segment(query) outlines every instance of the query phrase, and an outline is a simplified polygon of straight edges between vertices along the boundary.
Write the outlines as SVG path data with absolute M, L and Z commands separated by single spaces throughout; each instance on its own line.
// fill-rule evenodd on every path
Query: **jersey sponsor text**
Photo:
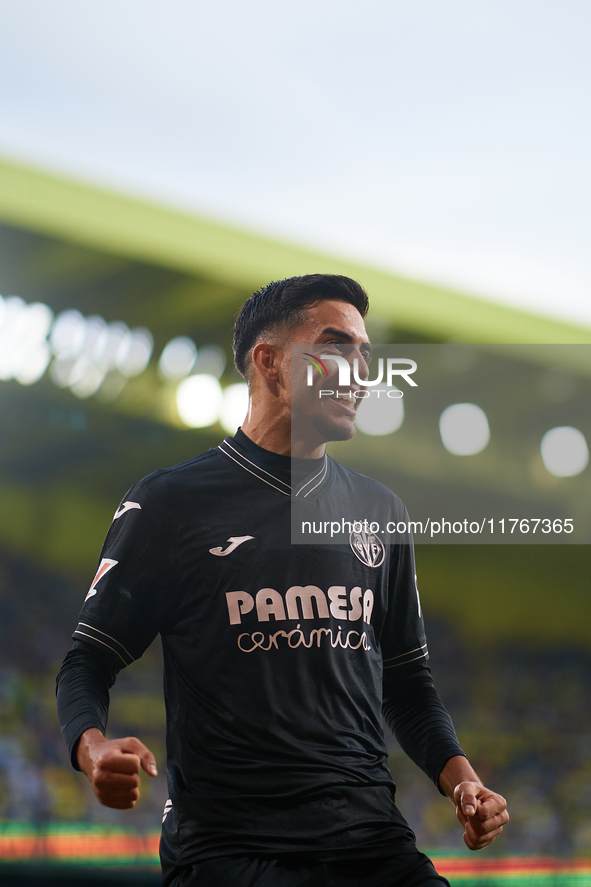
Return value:
M 332 614 L 335 619 L 357 621 L 362 617 L 365 622 L 370 623 L 374 600 L 373 590 L 367 588 L 364 593 L 359 586 L 352 588 L 348 597 L 346 586 L 330 586 L 326 595 L 318 586 L 290 586 L 284 597 L 274 588 L 264 588 L 259 590 L 254 597 L 245 591 L 226 592 L 226 596 L 230 625 L 241 624 L 243 615 L 250 613 L 256 606 L 256 614 L 259 622 L 269 622 L 272 616 L 275 621 L 303 619 L 329 619 Z

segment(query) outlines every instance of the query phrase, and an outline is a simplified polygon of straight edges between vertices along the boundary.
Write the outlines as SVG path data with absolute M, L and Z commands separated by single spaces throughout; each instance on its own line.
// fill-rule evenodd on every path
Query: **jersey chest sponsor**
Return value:
M 371 619 L 374 602 L 374 591 L 356 586 L 349 590 L 344 586 L 330 586 L 325 593 L 320 587 L 312 585 L 303 586 L 293 585 L 283 594 L 272 588 L 264 588 L 252 595 L 245 591 L 225 592 L 230 625 L 241 626 L 245 622 L 251 630 L 254 618 L 261 627 L 272 620 L 275 624 L 272 630 L 243 631 L 237 637 L 237 646 L 242 653 L 252 653 L 256 651 L 291 650 L 326 647 L 336 649 L 371 651 L 367 632 Z M 339 626 L 322 624 L 323 620 L 332 618 L 347 623 Z
M 254 595 L 242 590 L 226 592 L 226 599 L 230 625 L 238 625 L 242 623 L 242 617 L 253 612 L 259 623 L 273 621 L 325 619 L 333 617 L 338 620 L 357 621 L 363 618 L 365 622 L 370 623 L 374 602 L 374 591 L 355 586 L 349 592 L 345 586 L 330 586 L 326 593 L 319 587 L 314 585 L 293 585 L 283 595 L 275 589 L 268 587 L 262 588 Z

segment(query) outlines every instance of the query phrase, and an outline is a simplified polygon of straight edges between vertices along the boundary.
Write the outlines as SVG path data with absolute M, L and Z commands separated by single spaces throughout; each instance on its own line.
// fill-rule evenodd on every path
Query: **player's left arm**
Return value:
M 439 785 L 455 806 L 457 818 L 464 828 L 464 841 L 470 850 L 480 850 L 492 843 L 502 831 L 504 825 L 510 820 L 505 798 L 484 786 L 466 758 L 462 756 L 454 756 L 446 763 L 439 777 Z
M 413 544 L 410 535 L 391 550 L 390 585 L 390 604 L 381 639 L 384 669 L 383 676 L 383 710 L 385 718 L 401 746 L 412 759 L 454 803 L 459 821 L 464 826 L 464 842 L 472 850 L 481 849 L 493 842 L 509 819 L 506 801 L 502 796 L 484 787 L 466 757 L 458 741 L 452 720 L 437 692 L 427 662 L 428 656 L 416 577 Z M 409 517 L 404 509 L 405 522 Z
M 437 692 L 428 666 L 422 661 L 398 667 L 385 668 L 383 678 L 383 710 L 385 719 L 405 752 L 433 781 L 442 793 L 449 797 L 456 808 L 457 817 L 464 828 L 464 841 L 471 850 L 479 850 L 493 842 L 509 819 L 506 801 L 502 796 L 484 787 L 463 752 L 456 735 L 452 720 Z

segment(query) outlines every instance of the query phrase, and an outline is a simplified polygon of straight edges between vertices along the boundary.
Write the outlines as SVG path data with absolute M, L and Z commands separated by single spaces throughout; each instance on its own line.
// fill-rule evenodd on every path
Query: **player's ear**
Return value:
M 279 351 L 276 347 L 269 343 L 262 342 L 254 346 L 252 353 L 252 364 L 258 373 L 269 382 L 277 382 L 279 377 L 280 371 L 281 355 Z

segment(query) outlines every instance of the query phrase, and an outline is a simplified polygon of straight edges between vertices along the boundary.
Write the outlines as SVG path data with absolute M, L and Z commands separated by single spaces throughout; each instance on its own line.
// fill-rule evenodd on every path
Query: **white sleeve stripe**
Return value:
M 427 647 L 426 643 L 418 647 L 397 656 L 384 660 L 384 663 L 391 662 L 396 659 L 400 659 L 404 657 L 408 656 L 412 653 L 418 652 L 420 650 L 426 651 Z
M 89 638 L 95 642 L 103 645 L 109 649 L 117 655 L 121 660 L 126 667 L 131 663 L 126 661 L 125 660 L 120 654 L 120 653 L 108 644 L 95 637 L 91 635 L 76 629 L 73 634 L 73 636 L 80 636 Z
M 389 665 L 383 665 L 384 669 L 388 668 L 392 668 L 407 664 L 411 662 L 416 661 L 422 658 L 427 658 L 428 652 L 426 651 L 411 659 Z
M 124 651 L 132 662 L 134 658 L 130 652 L 116 639 L 104 632 L 100 630 L 95 627 L 85 623 L 80 622 L 79 625 L 89 629 L 102 635 L 107 638 L 114 643 Z

